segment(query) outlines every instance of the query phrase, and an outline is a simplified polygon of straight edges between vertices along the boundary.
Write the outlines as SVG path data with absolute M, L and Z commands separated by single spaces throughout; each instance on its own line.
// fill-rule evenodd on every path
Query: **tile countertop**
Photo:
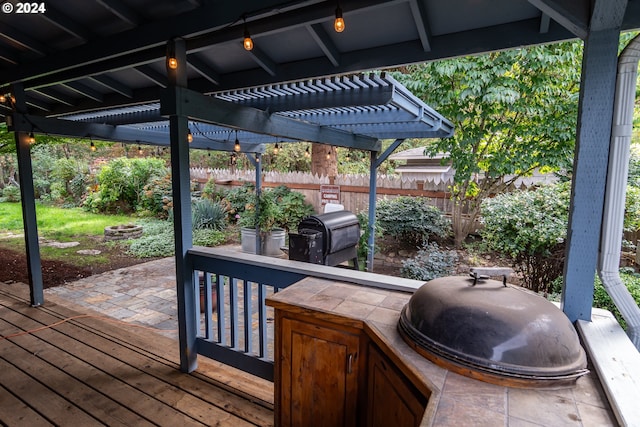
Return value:
M 375 334 L 374 339 L 386 347 L 385 351 L 404 363 L 403 370 L 423 383 L 415 386 L 428 389 L 432 392 L 421 426 L 473 425 L 478 426 L 613 426 L 617 423 L 594 372 L 578 379 L 574 387 L 553 390 L 523 389 L 495 385 L 458 375 L 434 364 L 417 353 L 404 342 L 397 330 L 397 324 L 402 307 L 409 301 L 410 293 L 379 289 L 319 278 L 309 277 L 267 298 L 267 304 L 276 308 L 287 308 L 316 315 L 329 320 L 358 326 Z

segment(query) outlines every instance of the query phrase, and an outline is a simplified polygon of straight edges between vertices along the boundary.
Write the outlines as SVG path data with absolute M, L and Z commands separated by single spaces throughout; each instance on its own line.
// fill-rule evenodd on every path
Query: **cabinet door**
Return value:
M 370 344 L 368 355 L 368 389 L 367 410 L 368 418 L 367 423 L 368 427 L 386 427 L 393 426 L 404 427 L 419 426 L 425 411 L 427 400 L 386 357 L 376 346 Z
M 283 426 L 324 426 L 328 427 L 347 426 L 355 426 L 357 418 L 357 397 L 359 336 L 330 328 L 283 317 L 282 321 L 281 386 L 281 408 L 276 408 L 280 413 L 280 419 Z

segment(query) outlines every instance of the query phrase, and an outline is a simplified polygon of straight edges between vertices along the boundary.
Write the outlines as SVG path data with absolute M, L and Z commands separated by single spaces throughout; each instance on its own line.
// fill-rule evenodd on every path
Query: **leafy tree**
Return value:
M 532 174 L 536 168 L 546 172 L 560 169 L 572 156 L 575 137 L 580 74 L 581 46 L 579 41 L 545 46 L 538 46 L 409 66 L 401 73 L 396 73 L 396 78 L 455 124 L 455 134 L 452 138 L 437 140 L 428 147 L 427 154 L 448 153 L 455 171 L 454 184 L 451 190 L 453 204 L 452 221 L 456 245 L 460 246 L 471 230 L 474 220 L 479 216 L 481 201 L 491 195 L 503 192 L 519 177 Z

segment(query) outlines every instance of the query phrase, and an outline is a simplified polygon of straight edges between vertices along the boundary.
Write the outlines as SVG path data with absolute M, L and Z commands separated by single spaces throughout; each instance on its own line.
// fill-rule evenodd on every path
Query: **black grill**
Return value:
M 360 236 L 360 226 L 356 215 L 349 211 L 343 210 L 310 216 L 302 220 L 298 226 L 298 233 L 289 233 L 289 259 L 333 266 L 349 260 L 353 261 L 353 267 L 358 270 L 357 251 L 357 246 Z

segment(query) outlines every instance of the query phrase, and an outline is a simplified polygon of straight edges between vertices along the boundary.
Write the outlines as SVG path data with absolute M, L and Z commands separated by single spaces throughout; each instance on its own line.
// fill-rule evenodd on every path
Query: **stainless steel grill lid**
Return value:
M 461 276 L 453 276 L 433 280 L 422 286 L 410 299 L 401 312 L 399 329 L 404 338 L 412 347 L 434 362 L 462 374 L 490 382 L 515 386 L 534 387 L 555 386 L 574 383 L 577 378 L 586 373 L 586 357 L 573 326 L 564 313 L 549 301 L 522 288 L 509 286 L 494 280 L 480 281 L 474 285 L 474 280 Z

